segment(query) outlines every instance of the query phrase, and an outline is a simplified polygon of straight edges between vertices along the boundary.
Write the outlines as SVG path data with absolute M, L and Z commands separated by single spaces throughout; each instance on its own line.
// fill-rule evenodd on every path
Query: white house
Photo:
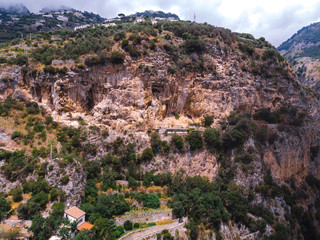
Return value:
M 74 31 L 75 31 L 79 29 L 83 29 L 91 26 L 88 24 L 84 25 L 82 25 L 80 26 L 74 27 Z
M 85 221 L 85 215 L 86 213 L 77 207 L 75 206 L 65 211 L 64 216 L 64 217 L 69 219 L 70 221 L 71 222 L 76 221 L 77 223 L 77 227 L 81 226 Z
M 116 26 L 116 23 L 112 23 L 114 22 L 110 23 L 107 23 L 101 24 L 105 27 Z
M 57 16 L 57 19 L 61 21 L 66 22 L 68 21 L 68 17 L 62 15 L 58 15 L 60 16 Z
M 143 17 L 137 17 L 134 22 L 135 23 L 144 22 L 145 20 L 145 18 Z
M 90 230 L 93 226 L 93 225 L 87 222 L 85 222 L 85 215 L 86 213 L 77 207 L 75 206 L 65 211 L 64 216 L 64 217 L 69 219 L 71 223 L 72 222 L 77 222 L 77 230 L 79 231 Z M 73 238 L 75 233 L 72 233 L 72 238 Z

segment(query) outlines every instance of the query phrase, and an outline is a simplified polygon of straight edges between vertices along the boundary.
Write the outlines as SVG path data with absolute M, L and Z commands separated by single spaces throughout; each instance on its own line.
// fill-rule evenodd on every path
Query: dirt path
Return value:
M 118 239 L 121 240 L 141 240 L 145 238 L 149 237 L 162 232 L 164 229 L 171 230 L 175 229 L 184 225 L 185 224 L 184 222 L 180 223 L 177 220 L 176 222 L 164 225 L 160 225 L 144 229 L 137 230 L 129 233 Z

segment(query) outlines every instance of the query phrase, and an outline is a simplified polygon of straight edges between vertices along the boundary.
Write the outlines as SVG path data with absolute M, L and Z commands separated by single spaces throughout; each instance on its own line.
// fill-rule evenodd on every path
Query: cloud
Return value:
M 182 20 L 193 20 L 195 14 L 197 22 L 206 22 L 216 26 L 221 26 L 239 32 L 247 32 L 252 34 L 258 38 L 263 36 L 275 46 L 279 45 L 302 27 L 319 20 L 318 14 L 320 9 L 320 4 L 318 0 L 281 0 L 258 1 L 254 0 L 244 0 L 240 1 L 236 0 L 143 0 L 89 0 L 41 0 L 1 0 L 0 5 L 8 5 L 18 3 L 26 5 L 29 10 L 33 12 L 37 12 L 44 7 L 55 7 L 63 5 L 84 11 L 97 13 L 104 17 L 110 18 L 115 16 L 119 13 L 129 14 L 150 9 L 155 10 L 171 11 L 179 15 Z

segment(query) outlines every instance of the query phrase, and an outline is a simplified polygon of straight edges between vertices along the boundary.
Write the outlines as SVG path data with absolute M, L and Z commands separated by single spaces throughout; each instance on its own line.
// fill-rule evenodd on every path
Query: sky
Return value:
M 301 28 L 315 22 L 320 21 L 320 0 L 129 0 L 49 0 L 0 0 L 0 5 L 8 5 L 14 3 L 22 3 L 32 12 L 36 13 L 44 7 L 54 7 L 64 5 L 78 10 L 91 12 L 99 14 L 103 17 L 110 18 L 117 16 L 118 13 L 131 14 L 138 11 L 151 10 L 160 10 L 177 14 L 183 20 L 192 20 L 196 15 L 196 22 L 202 23 L 206 22 L 212 25 L 231 29 L 232 31 L 250 33 L 257 38 L 264 37 L 276 47 L 289 38 Z

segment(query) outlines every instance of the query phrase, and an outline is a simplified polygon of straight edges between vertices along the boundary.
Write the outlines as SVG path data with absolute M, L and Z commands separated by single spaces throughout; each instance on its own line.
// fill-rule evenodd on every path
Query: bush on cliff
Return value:
M 158 196 L 156 194 L 152 193 L 147 196 L 147 197 L 144 201 L 144 203 L 143 203 L 145 207 L 151 208 L 155 209 L 160 207 L 160 200 Z

